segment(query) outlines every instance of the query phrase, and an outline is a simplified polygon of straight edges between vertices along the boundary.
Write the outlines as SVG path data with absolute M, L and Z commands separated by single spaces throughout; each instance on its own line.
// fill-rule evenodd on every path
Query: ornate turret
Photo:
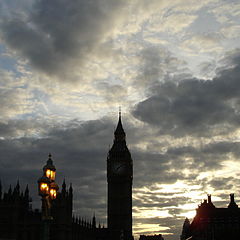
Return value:
M 125 141 L 125 139 L 126 135 L 122 125 L 121 116 L 121 111 L 119 111 L 119 118 L 118 123 L 116 129 L 114 133 L 115 139 L 114 137 L 114 141 Z

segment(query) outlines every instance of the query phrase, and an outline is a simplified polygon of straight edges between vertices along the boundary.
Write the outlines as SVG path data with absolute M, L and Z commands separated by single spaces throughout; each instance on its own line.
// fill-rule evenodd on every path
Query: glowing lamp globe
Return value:
M 50 187 L 49 188 L 50 182 L 49 178 L 45 177 L 47 176 L 41 176 L 43 177 L 39 178 L 38 183 L 38 187 L 39 195 L 41 196 L 45 196 L 49 195 Z
M 50 189 L 49 194 L 51 199 L 56 199 L 58 190 L 59 189 L 58 185 L 54 182 L 51 182 L 49 186 Z
M 55 165 L 54 167 L 53 162 L 51 158 L 51 154 L 49 154 L 49 157 L 47 163 L 43 168 L 44 175 L 50 179 L 52 181 L 56 180 L 55 179 L 56 171 Z

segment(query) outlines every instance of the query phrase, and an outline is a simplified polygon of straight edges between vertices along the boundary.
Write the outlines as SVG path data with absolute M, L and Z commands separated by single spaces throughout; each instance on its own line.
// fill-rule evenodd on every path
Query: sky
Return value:
M 133 228 L 136 239 L 139 234 L 162 234 L 166 240 L 178 240 L 185 217 L 193 218 L 198 205 L 208 194 L 212 194 L 212 200 L 217 207 L 226 207 L 229 201 L 229 193 L 235 193 L 236 200 L 240 205 L 240 160 L 240 3 L 236 0 L 127 0 L 50 0 L 2 0 L 0 5 L 0 177 L 5 191 L 19 179 L 22 188 L 29 184 L 34 206 L 40 208 L 40 198 L 37 194 L 37 180 L 42 174 L 42 169 L 50 152 L 57 169 L 57 182 L 61 186 L 64 177 L 68 185 L 72 182 L 74 190 L 74 214 L 91 219 L 95 211 L 97 219 L 106 226 L 106 201 L 107 197 L 106 164 L 107 153 L 113 141 L 113 133 L 118 120 L 118 109 L 121 105 L 123 126 L 127 135 L 127 143 L 132 155 L 134 167 L 133 194 Z

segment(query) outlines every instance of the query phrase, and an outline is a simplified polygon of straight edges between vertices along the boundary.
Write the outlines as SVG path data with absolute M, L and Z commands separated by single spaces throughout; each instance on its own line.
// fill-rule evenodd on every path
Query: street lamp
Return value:
M 55 182 L 56 169 L 51 158 L 51 154 L 49 154 L 49 157 L 47 163 L 43 168 L 43 175 L 42 177 L 38 179 L 38 190 L 39 194 L 42 198 L 42 211 L 43 231 L 43 240 L 49 240 L 49 229 L 50 221 L 54 219 L 51 215 L 51 210 L 52 200 L 53 200 L 57 197 L 57 193 L 59 188 L 57 184 Z

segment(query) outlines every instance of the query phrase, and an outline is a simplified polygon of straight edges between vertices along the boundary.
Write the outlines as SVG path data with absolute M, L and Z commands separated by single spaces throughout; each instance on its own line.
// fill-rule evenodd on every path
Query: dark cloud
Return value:
M 121 12 L 123 1 L 114 1 L 108 0 L 92 1 L 78 0 L 74 1 L 62 0 L 54 0 L 50 1 L 44 0 L 34 2 L 32 9 L 24 14 L 17 14 L 11 10 L 9 16 L 2 18 L 0 26 L 2 39 L 9 47 L 28 60 L 31 65 L 39 70 L 49 74 L 63 74 L 71 64 L 73 60 L 77 59 L 79 67 L 94 49 L 97 50 L 98 46 L 106 35 L 112 30 L 115 20 L 121 16 Z
M 145 192 L 144 194 L 134 198 L 133 202 L 134 204 L 133 205 L 143 209 L 150 210 L 148 209 L 168 210 L 171 215 L 175 215 L 181 213 L 178 211 L 182 211 L 182 209 L 178 209 L 176 208 L 180 205 L 186 204 L 190 199 L 185 197 L 173 196 L 173 193 L 168 193 L 168 195 L 164 197 L 161 196 L 161 193 L 154 194 L 154 193 L 149 194 L 149 195 Z M 183 194 L 183 192 L 180 193 Z M 175 208 L 172 207 L 174 206 Z
M 19 120 L 9 119 L 11 120 L 6 120 L 2 122 L 0 122 L 0 137 L 5 138 L 16 138 L 26 136 L 24 137 L 35 135 L 41 135 L 47 132 L 51 128 L 48 123 L 44 122 L 45 121 L 29 120 Z
M 232 177 L 224 177 L 222 178 L 216 178 L 212 179 L 209 183 L 214 189 L 231 189 L 233 188 L 235 179 Z
M 181 146 L 177 147 L 169 147 L 165 153 L 155 153 L 139 151 L 134 150 L 132 152 L 135 159 L 134 165 L 136 170 L 134 173 L 135 177 L 134 183 L 135 187 L 151 186 L 153 183 L 157 182 L 167 184 L 174 184 L 178 180 L 183 180 L 191 182 L 204 187 L 207 183 L 199 181 L 195 182 L 200 172 L 217 170 L 222 168 L 222 163 L 227 159 L 229 154 L 232 154 L 235 158 L 239 157 L 239 142 L 220 142 L 218 143 L 211 143 L 203 145 L 200 147 L 195 147 L 191 146 L 185 147 Z M 187 169 L 191 171 L 185 174 L 181 171 L 178 170 L 180 165 L 182 170 Z
M 239 127 L 239 109 L 240 80 L 239 82 L 240 71 L 239 62 L 234 57 L 235 67 L 220 71 L 216 77 L 212 80 L 188 79 L 177 82 L 167 81 L 155 87 L 150 97 L 136 105 L 135 109 L 133 111 L 133 116 L 158 128 L 160 133 L 164 134 L 177 136 L 190 135 L 206 136 L 224 134 L 234 130 Z

